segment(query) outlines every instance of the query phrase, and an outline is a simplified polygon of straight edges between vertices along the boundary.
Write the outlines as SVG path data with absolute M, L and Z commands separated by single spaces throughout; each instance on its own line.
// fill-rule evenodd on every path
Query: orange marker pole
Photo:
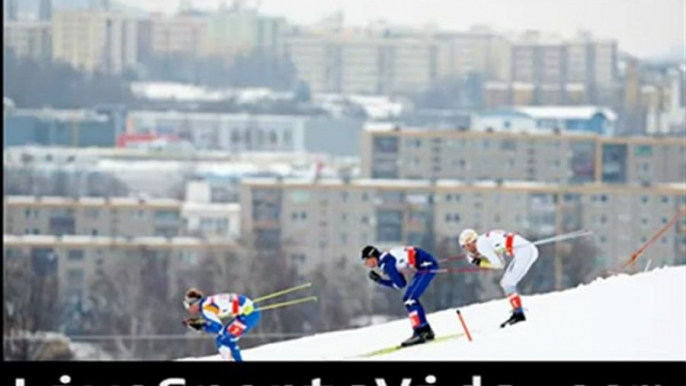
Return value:
M 468 329 L 461 314 L 460 310 L 456 310 L 457 314 L 459 318 L 463 328 L 470 342 L 472 341 L 472 339 Z

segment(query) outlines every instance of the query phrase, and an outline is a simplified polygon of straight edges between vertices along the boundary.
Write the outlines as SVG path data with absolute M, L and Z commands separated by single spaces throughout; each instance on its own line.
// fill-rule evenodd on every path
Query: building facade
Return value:
M 66 63 L 77 69 L 89 72 L 99 71 L 109 74 L 120 74 L 130 68 L 135 68 L 138 64 L 138 21 L 121 14 L 99 11 L 59 10 L 53 15 L 52 28 L 52 49 L 53 61 Z
M 31 145 L 77 147 L 111 147 L 115 145 L 116 131 L 114 120 L 105 115 L 98 114 L 93 111 L 69 110 L 29 110 L 19 109 L 3 115 L 3 147 Z
M 3 46 L 11 50 L 17 58 L 28 58 L 40 62 L 46 62 L 51 60 L 52 52 L 52 27 L 49 21 L 11 21 L 3 23 Z
M 686 181 L 686 143 L 667 138 L 634 137 L 630 138 L 611 138 L 588 134 L 545 134 L 462 131 L 430 131 L 406 129 L 395 130 L 391 129 L 371 128 L 364 131 L 362 139 L 361 176 L 369 178 L 390 179 L 456 179 L 462 181 L 492 181 L 497 180 L 532 181 L 570 185 L 595 183 L 630 184 L 675 183 Z
M 591 229 L 594 233 L 594 243 L 599 249 L 598 264 L 613 267 L 626 259 L 686 204 L 686 185 L 680 184 L 649 187 L 634 187 L 599 184 L 563 187 L 549 184 L 521 182 L 501 183 L 484 182 L 471 184 L 447 180 L 430 181 L 426 180 L 333 180 L 311 181 L 256 179 L 243 182 L 241 197 L 243 234 L 246 240 L 254 240 L 254 247 L 277 249 L 294 261 L 301 262 L 303 269 L 314 269 L 320 262 L 342 258 L 355 262 L 362 246 L 372 244 L 385 248 L 397 245 L 418 245 L 434 251 L 440 242 L 457 239 L 461 230 L 468 227 L 483 232 L 493 229 L 508 229 L 525 235 L 533 240 L 580 229 Z M 686 218 L 670 229 L 652 248 L 653 264 L 683 263 L 686 250 Z
M 349 139 L 359 137 L 362 130 L 362 121 L 358 119 L 297 116 L 195 113 L 173 112 L 136 111 L 129 114 L 130 133 L 141 134 L 174 135 L 180 139 L 190 141 L 197 149 L 210 150 L 223 150 L 244 152 L 253 151 L 286 152 L 325 152 L 338 155 L 359 155 L 359 141 Z
M 430 38 L 382 36 L 375 32 L 350 32 L 336 34 L 308 32 L 289 37 L 286 44 L 286 49 L 296 69 L 298 78 L 308 83 L 313 92 L 324 93 L 363 94 L 374 95 L 416 92 L 428 89 L 436 78 L 436 72 L 438 56 L 436 42 Z

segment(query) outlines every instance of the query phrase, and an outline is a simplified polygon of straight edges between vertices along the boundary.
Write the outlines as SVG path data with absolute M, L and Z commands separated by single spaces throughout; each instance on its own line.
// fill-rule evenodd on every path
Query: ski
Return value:
M 418 347 L 425 346 L 430 344 L 444 341 L 461 337 L 466 335 L 463 333 L 457 333 L 455 334 L 438 337 L 430 341 L 424 343 L 407 346 L 398 345 L 385 348 L 369 352 L 358 356 L 360 358 L 365 358 L 377 356 L 384 355 L 398 351 L 402 349 L 405 349 L 413 347 Z

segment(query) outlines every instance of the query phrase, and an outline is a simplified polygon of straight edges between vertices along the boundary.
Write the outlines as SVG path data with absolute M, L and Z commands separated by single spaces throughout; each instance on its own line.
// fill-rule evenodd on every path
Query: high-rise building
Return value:
M 41 62 L 49 61 L 51 58 L 51 47 L 52 43 L 51 24 L 48 22 L 38 21 L 8 21 L 3 23 L 3 43 L 4 47 L 12 50 L 15 55 L 20 58 L 29 58 Z
M 345 31 L 341 33 L 309 31 L 289 38 L 287 44 L 287 51 L 295 66 L 298 78 L 306 82 L 314 92 L 377 94 L 390 94 L 421 91 L 429 88 L 436 78 L 437 48 L 435 41 L 429 38 L 408 36 L 385 36 L 376 32 Z
M 52 18 L 52 0 L 41 0 L 39 10 L 39 19 L 42 21 L 50 21 Z
M 58 11 L 54 15 L 52 24 L 53 60 L 68 63 L 73 67 L 89 72 L 100 71 L 112 74 L 118 74 L 129 68 L 135 67 L 138 63 L 138 21 L 120 14 L 98 11 L 70 11 Z

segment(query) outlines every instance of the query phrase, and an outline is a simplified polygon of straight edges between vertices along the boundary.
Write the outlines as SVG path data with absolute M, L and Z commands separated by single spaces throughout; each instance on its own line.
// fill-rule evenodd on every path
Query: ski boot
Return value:
M 419 328 L 414 331 L 413 336 L 401 343 L 401 347 L 405 347 L 424 343 L 435 338 L 435 334 L 429 325 Z
M 509 319 L 504 322 L 500 325 L 500 328 L 503 328 L 508 325 L 512 325 L 526 320 L 523 310 L 519 310 L 517 311 L 513 311 L 512 314 Z

